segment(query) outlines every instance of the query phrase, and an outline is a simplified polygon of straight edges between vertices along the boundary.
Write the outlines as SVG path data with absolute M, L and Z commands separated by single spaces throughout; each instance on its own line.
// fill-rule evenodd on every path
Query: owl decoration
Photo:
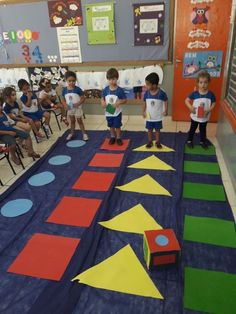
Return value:
M 207 6 L 204 8 L 200 8 L 194 7 L 193 10 L 195 14 L 193 19 L 192 20 L 193 25 L 194 23 L 195 29 L 202 29 L 206 30 L 207 28 L 208 19 L 207 16 L 207 12 L 210 8 L 211 7 Z

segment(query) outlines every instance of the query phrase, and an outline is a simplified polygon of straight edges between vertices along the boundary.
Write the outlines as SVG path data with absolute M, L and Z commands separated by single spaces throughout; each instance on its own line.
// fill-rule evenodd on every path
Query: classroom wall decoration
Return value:
M 28 74 L 26 68 L 14 68 L 10 69 L 0 69 L 0 88 L 2 89 L 7 86 L 13 86 L 17 88 L 17 83 L 19 79 L 24 79 L 28 81 L 29 81 Z
M 57 1 L 48 1 L 48 8 L 50 23 L 51 27 L 62 27 L 67 26 L 82 25 L 82 14 L 81 1 L 79 0 L 70 0 L 68 1 L 64 0 L 61 0 Z
M 48 78 L 51 82 L 53 88 L 57 87 L 58 82 L 62 81 L 66 72 L 68 69 L 68 67 L 60 67 L 55 66 L 51 67 L 29 67 L 28 70 L 30 81 L 32 88 L 35 92 L 39 91 L 39 83 L 41 79 L 45 77 Z
M 134 24 L 134 45 L 163 45 L 164 39 L 164 31 L 165 9 L 165 3 L 150 3 L 148 4 L 133 4 Z
M 70 27 L 58 27 L 57 29 L 57 33 L 59 48 L 60 53 L 61 63 L 82 63 L 80 44 L 79 31 L 77 26 L 72 26 Z
M 207 70 L 212 77 L 220 77 L 222 64 L 223 51 L 208 51 L 206 52 L 186 52 L 184 56 L 184 58 L 183 77 L 190 78 L 196 78 L 198 74 L 201 70 Z
M 113 2 L 105 2 L 107 3 L 102 3 L 86 5 L 86 19 L 88 35 L 88 44 L 92 45 L 101 44 L 114 44 L 116 41 L 115 35 L 114 20 L 114 6 Z

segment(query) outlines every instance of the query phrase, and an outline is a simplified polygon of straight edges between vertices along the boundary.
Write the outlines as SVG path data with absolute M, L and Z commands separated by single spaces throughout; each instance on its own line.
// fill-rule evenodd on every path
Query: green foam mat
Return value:
M 190 216 L 186 215 L 185 217 L 184 230 L 184 240 L 186 240 L 204 243 L 210 244 L 227 247 L 236 248 L 236 238 L 235 225 L 233 221 L 229 221 L 220 219 Z
M 195 145 L 194 148 L 189 148 L 186 144 L 185 146 L 185 151 L 183 151 L 187 154 L 200 155 L 212 156 L 210 155 L 216 155 L 215 149 L 214 146 L 210 145 L 207 150 L 203 148 L 199 145 Z
M 191 310 L 207 312 L 207 313 L 226 314 L 232 314 L 236 313 L 236 275 L 219 272 L 204 270 L 193 268 L 186 267 L 185 270 L 184 299 L 184 307 Z
M 212 162 L 205 162 L 189 161 L 185 161 L 184 164 L 184 172 L 189 173 L 205 174 L 220 175 L 220 169 L 218 163 Z
M 226 199 L 224 189 L 222 185 L 216 185 L 197 183 L 187 182 L 183 182 L 183 198 L 193 199 L 211 201 L 226 201 Z

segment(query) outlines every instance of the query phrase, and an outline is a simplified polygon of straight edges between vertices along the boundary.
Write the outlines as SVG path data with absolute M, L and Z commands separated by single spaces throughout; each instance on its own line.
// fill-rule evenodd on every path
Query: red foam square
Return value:
M 84 227 L 89 227 L 102 201 L 103 200 L 97 199 L 91 199 L 79 197 L 71 197 L 65 196 L 58 205 L 52 213 L 47 220 L 47 222 L 55 223 L 59 224 L 75 226 Z
M 116 174 L 114 173 L 99 172 L 87 171 L 83 171 L 81 175 L 74 185 L 72 189 L 88 190 L 93 191 L 104 191 L 104 192 L 108 191 L 111 184 Z
M 121 163 L 124 156 L 124 154 L 107 154 L 97 153 L 90 162 L 89 165 L 89 166 L 98 167 L 119 167 Z
M 128 139 L 121 140 L 123 141 L 123 145 L 121 146 L 117 145 L 117 143 L 116 143 L 112 145 L 109 144 L 109 140 L 110 139 L 106 138 L 101 147 L 99 148 L 103 150 L 118 151 L 122 151 L 126 150 L 130 142 L 130 140 Z
M 74 252 L 80 241 L 80 239 L 75 238 L 71 238 L 38 233 L 33 235 L 24 248 L 11 265 L 8 269 L 8 272 L 35 277 L 54 280 L 59 281 L 63 275 L 66 268 L 69 263 Z
M 158 252 L 178 251 L 180 251 L 180 247 L 177 239 L 173 230 L 171 229 L 162 229 L 160 230 L 151 230 L 145 231 L 145 233 L 149 248 L 151 253 Z M 167 237 L 169 241 L 169 243 L 165 246 L 161 246 L 157 244 L 155 240 L 158 235 L 163 235 Z
M 176 255 L 174 254 L 169 254 L 171 255 L 167 255 L 155 256 L 153 258 L 153 265 L 155 266 L 168 264 L 172 264 L 176 262 Z

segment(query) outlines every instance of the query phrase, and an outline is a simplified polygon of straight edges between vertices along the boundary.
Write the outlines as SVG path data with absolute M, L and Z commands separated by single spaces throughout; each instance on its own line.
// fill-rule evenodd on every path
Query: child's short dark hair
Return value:
M 159 75 L 157 73 L 153 72 L 151 73 L 150 74 L 146 76 L 145 81 L 146 81 L 152 84 L 153 85 L 158 85 L 159 83 Z
M 39 87 L 42 89 L 46 87 L 46 84 L 51 83 L 49 82 L 51 81 L 46 78 L 42 78 L 39 83 Z
M 68 71 L 65 73 L 65 77 L 66 81 L 69 77 L 73 77 L 74 79 L 78 78 L 76 77 L 76 73 L 72 71 Z
M 12 92 L 15 92 L 15 89 L 12 87 L 8 87 L 4 88 L 4 89 L 2 94 L 4 99 L 7 99 L 5 98 L 10 97 Z
M 112 68 L 111 68 L 107 71 L 106 76 L 106 77 L 108 80 L 116 78 L 117 79 L 119 78 L 119 74 L 117 70 L 118 69 Z
M 211 81 L 211 77 L 209 73 L 207 71 L 203 70 L 199 72 L 197 78 L 197 82 L 199 82 L 199 79 L 202 78 L 206 78 L 208 81 L 209 83 Z
M 30 84 L 24 79 L 20 79 L 18 82 L 18 87 L 21 91 L 22 89 L 25 85 L 29 86 Z

